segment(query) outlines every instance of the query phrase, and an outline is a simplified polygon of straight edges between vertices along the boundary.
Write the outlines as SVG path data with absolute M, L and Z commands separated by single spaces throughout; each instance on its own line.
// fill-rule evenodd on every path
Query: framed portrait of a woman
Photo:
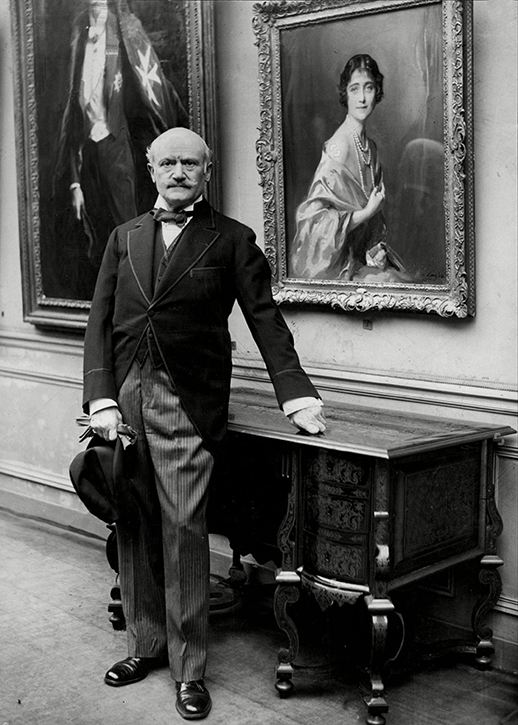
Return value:
M 173 125 L 187 126 L 203 135 L 212 147 L 216 141 L 214 107 L 213 2 L 178 0 L 11 0 L 14 48 L 16 129 L 19 173 L 20 225 L 25 320 L 38 325 L 83 329 L 105 246 L 114 227 L 152 208 L 157 194 L 147 169 L 146 149 L 156 136 Z M 217 194 L 217 178 L 209 191 L 214 201 Z
M 474 314 L 474 276 L 471 19 L 471 3 L 458 0 L 307 0 L 292 2 L 265 2 L 255 5 L 254 28 L 258 40 L 261 105 L 261 125 L 257 148 L 263 191 L 266 253 L 272 268 L 275 297 L 279 303 L 326 305 L 342 310 L 403 310 L 461 317 Z

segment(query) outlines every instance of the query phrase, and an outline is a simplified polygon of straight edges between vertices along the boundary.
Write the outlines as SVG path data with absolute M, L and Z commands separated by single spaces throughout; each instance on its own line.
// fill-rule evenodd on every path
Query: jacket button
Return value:
M 156 310 L 152 309 L 148 311 L 148 315 L 149 317 L 153 317 L 155 313 L 155 311 Z

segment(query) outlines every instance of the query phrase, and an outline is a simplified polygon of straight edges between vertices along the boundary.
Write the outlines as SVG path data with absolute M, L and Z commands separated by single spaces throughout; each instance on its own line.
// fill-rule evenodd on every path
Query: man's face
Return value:
M 154 143 L 152 149 L 152 159 L 148 166 L 149 171 L 159 193 L 167 203 L 171 210 L 179 210 L 192 204 L 200 195 L 206 182 L 210 179 L 211 167 L 207 164 L 205 147 L 199 137 L 186 129 L 172 129 Z

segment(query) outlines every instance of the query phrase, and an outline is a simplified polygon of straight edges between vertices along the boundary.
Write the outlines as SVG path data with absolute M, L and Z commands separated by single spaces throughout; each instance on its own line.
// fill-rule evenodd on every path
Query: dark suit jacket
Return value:
M 149 332 L 153 335 L 162 360 L 186 410 L 209 450 L 216 454 L 226 432 L 231 374 L 231 342 L 228 327 L 228 317 L 237 299 L 264 360 L 280 404 L 291 398 L 319 395 L 302 369 L 293 345 L 293 338 L 272 297 L 270 284 L 271 274 L 267 260 L 256 244 L 254 232 L 242 224 L 216 212 L 205 200 L 195 205 L 194 217 L 184 230 L 162 279 L 154 291 L 152 279 L 155 220 L 150 212 L 116 228 L 110 237 L 96 286 L 85 339 L 85 369 L 84 404 L 95 398 L 106 397 L 115 399 L 143 338 Z

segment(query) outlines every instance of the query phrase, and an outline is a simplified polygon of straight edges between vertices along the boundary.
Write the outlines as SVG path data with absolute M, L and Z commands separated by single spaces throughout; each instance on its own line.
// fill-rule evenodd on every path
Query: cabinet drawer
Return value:
M 367 582 L 368 536 L 357 536 L 357 545 L 334 542 L 326 538 L 314 535 L 305 530 L 303 543 L 304 569 L 313 574 L 346 582 L 363 583 Z

